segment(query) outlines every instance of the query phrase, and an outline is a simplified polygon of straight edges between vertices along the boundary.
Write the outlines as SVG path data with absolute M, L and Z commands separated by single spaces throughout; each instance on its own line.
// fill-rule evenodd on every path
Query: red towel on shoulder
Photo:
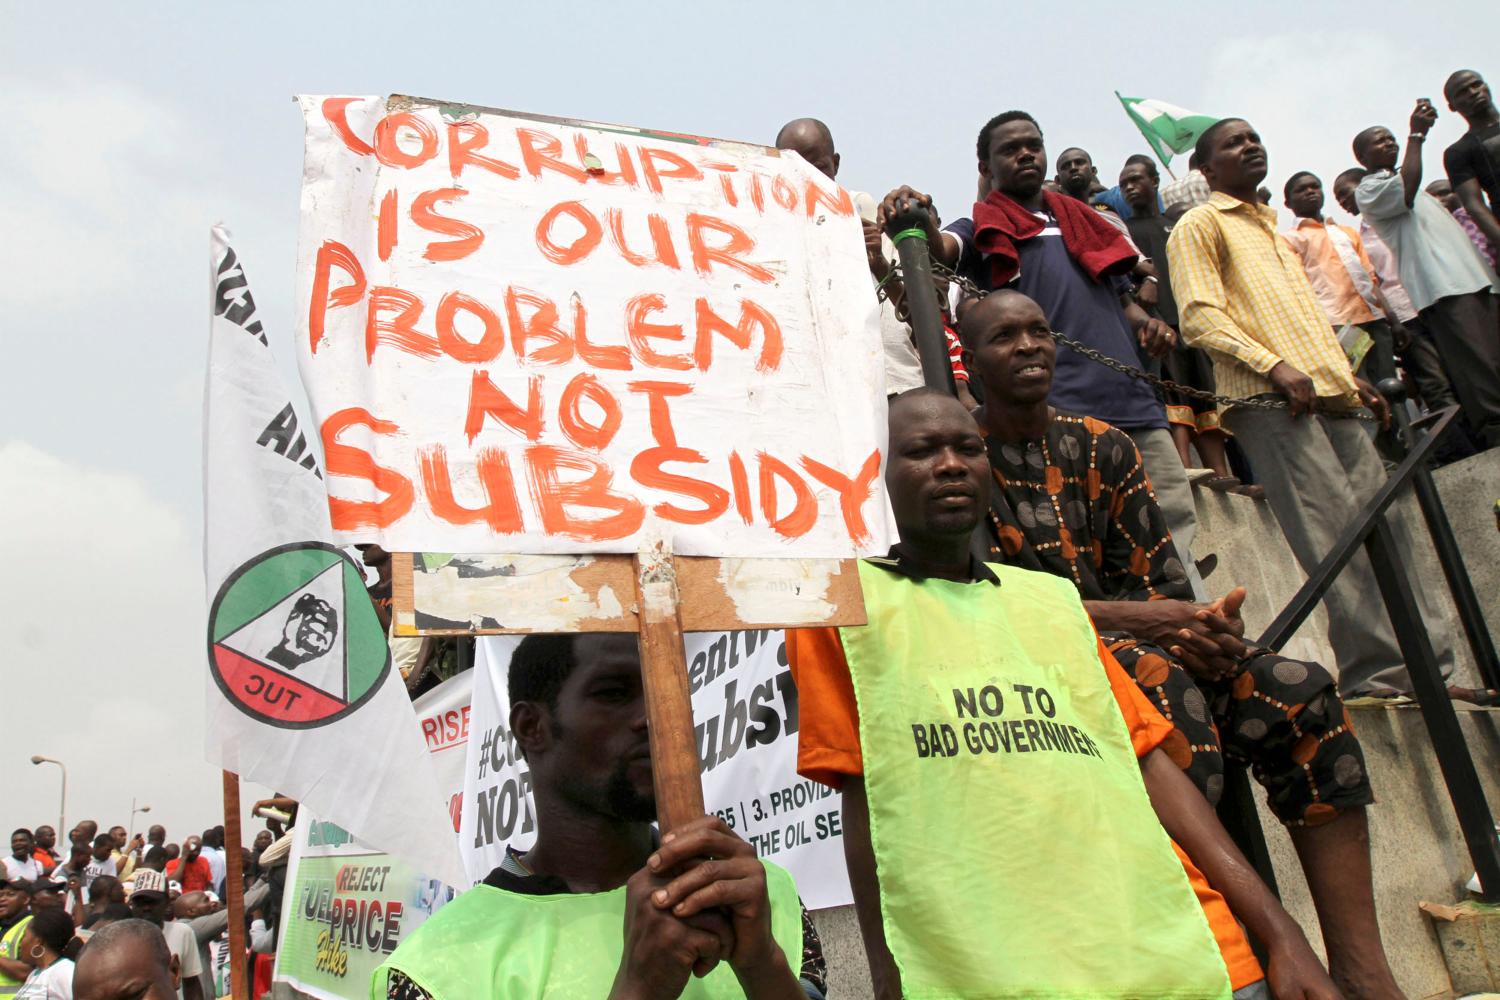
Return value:
M 1044 205 L 1057 221 L 1065 246 L 1072 257 L 1096 283 L 1103 276 L 1128 272 L 1137 262 L 1137 254 L 1125 237 L 1093 208 L 1070 196 L 1043 191 Z M 974 247 L 990 256 L 992 288 L 1002 287 L 1015 277 L 1019 269 L 1019 256 L 1015 243 L 1033 237 L 1043 230 L 1044 222 L 1014 200 L 998 191 L 991 191 L 984 200 L 973 205 Z

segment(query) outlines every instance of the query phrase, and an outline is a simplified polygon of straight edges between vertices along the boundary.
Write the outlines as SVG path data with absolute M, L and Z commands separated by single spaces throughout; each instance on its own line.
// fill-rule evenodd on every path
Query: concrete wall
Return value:
M 1472 869 L 1419 713 L 1413 709 L 1358 709 L 1354 721 L 1363 743 L 1379 803 L 1370 810 L 1375 886 L 1383 938 L 1398 980 L 1409 997 L 1449 996 L 1449 981 L 1434 931 L 1416 906 L 1423 900 L 1450 902 L 1460 899 Z M 1244 611 L 1248 635 L 1258 635 L 1305 580 L 1266 505 L 1241 497 L 1198 491 L 1200 530 L 1195 556 L 1217 553 L 1220 565 L 1205 583 L 1215 597 L 1240 584 L 1251 590 Z M 1500 449 L 1442 469 L 1435 477 L 1496 642 L 1500 642 L 1500 540 L 1492 508 L 1500 493 L 1500 453 Z M 814 913 L 830 965 L 830 996 L 869 997 L 870 983 L 852 907 Z M 1316 917 L 1289 840 L 1264 808 L 1261 815 L 1286 906 L 1321 950 Z M 1492 805 L 1500 802 L 1500 736 L 1496 713 L 1462 711 L 1460 717 Z M 1477 687 L 1477 676 L 1436 560 L 1425 540 L 1417 555 L 1416 580 L 1438 593 L 1446 616 L 1439 626 L 1458 646 L 1458 683 Z M 1334 666 L 1327 642 L 1327 618 L 1319 609 L 1284 649 L 1284 653 Z M 1413 500 L 1406 499 L 1403 512 L 1421 540 L 1427 538 Z

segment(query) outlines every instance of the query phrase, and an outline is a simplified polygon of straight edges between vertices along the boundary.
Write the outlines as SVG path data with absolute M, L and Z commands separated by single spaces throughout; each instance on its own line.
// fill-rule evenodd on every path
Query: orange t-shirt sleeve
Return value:
M 836 789 L 840 788 L 845 778 L 864 774 L 859 735 L 857 702 L 838 630 L 825 628 L 787 629 L 785 634 L 788 663 L 797 687 L 799 716 L 797 770 L 802 776 Z
M 1096 640 L 1099 657 L 1110 683 L 1111 689 L 1129 731 L 1136 757 L 1143 757 L 1162 743 L 1175 729 L 1149 701 L 1096 634 Z
M 1174 842 L 1172 846 L 1183 866 L 1217 943 L 1234 989 L 1238 990 L 1264 978 L 1264 974 L 1241 928 L 1221 894 L 1215 890 L 1182 849 Z M 1147 698 L 1102 642 L 1097 639 L 1099 655 L 1122 715 L 1126 722 L 1137 758 L 1143 757 L 1159 746 L 1174 731 L 1174 727 Z

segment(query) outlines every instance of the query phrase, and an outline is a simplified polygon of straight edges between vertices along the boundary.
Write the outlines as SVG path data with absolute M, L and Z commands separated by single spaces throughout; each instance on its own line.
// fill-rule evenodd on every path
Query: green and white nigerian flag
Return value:
M 1200 114 L 1157 99 L 1124 97 L 1116 90 L 1115 95 L 1163 164 L 1168 165 L 1172 155 L 1189 152 L 1206 129 L 1220 119 L 1215 116 Z
M 207 758 L 225 769 L 294 797 L 319 818 L 336 823 L 373 848 L 400 857 L 425 873 L 454 885 L 466 884 L 445 796 L 437 784 L 403 682 L 392 666 L 385 632 L 365 589 L 361 570 L 333 541 L 325 487 L 312 450 L 276 366 L 241 263 L 226 229 L 217 225 L 212 232 L 210 265 L 211 321 L 204 418 L 205 571 L 209 609 L 207 633 Z

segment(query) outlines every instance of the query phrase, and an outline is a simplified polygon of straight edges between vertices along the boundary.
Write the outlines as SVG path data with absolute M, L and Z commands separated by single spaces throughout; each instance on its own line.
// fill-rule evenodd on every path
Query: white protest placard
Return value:
M 798 713 L 796 689 L 786 661 L 784 633 L 778 630 L 690 634 L 685 641 L 706 810 L 720 816 L 764 858 L 791 871 L 805 906 L 814 910 L 853 902 L 843 855 L 840 795 L 796 774 Z M 459 843 L 471 879 L 479 881 L 502 862 L 507 845 L 523 851 L 536 841 L 536 819 L 531 798 L 531 775 L 510 733 L 507 679 L 510 656 L 521 636 L 494 636 L 476 640 L 474 696 Z
M 648 521 L 661 520 L 681 556 L 846 558 L 887 549 L 889 531 L 881 476 L 885 429 L 882 351 L 858 218 L 849 195 L 799 158 L 758 147 L 396 97 L 301 97 L 306 139 L 297 286 L 299 361 L 324 449 L 333 528 L 394 551 L 567 553 L 636 552 Z

